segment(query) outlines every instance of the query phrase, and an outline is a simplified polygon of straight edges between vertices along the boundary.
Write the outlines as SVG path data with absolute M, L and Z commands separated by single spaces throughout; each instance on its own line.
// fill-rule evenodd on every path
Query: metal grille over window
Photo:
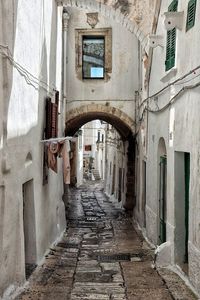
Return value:
M 104 37 L 90 37 L 84 36 L 83 39 L 83 78 L 86 79 L 103 79 L 104 77 L 104 66 L 105 46 Z
M 187 31 L 194 26 L 195 22 L 196 9 L 196 5 L 197 1 L 195 0 L 190 0 L 188 4 L 187 20 L 186 27 L 186 31 Z
M 173 30 L 168 30 L 167 33 L 167 40 L 166 53 L 165 70 L 167 71 L 171 69 L 175 64 L 175 60 L 176 44 L 176 28 L 171 29 Z M 178 0 L 173 0 L 168 9 L 168 11 L 173 11 L 173 12 L 177 11 L 178 4 Z

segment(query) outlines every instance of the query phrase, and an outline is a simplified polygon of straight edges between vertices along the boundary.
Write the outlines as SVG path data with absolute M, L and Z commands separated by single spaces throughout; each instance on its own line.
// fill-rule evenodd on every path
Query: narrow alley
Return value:
M 45 260 L 33 273 L 29 278 L 22 293 L 15 298 L 17 300 L 68 300 L 109 300 L 160 299 L 164 300 L 173 299 L 182 299 L 189 300 L 196 299 L 192 292 L 187 288 L 176 274 L 166 269 L 155 270 L 153 262 L 154 256 L 154 250 L 149 248 L 148 244 L 144 241 L 140 233 L 133 228 L 132 219 L 131 215 L 122 210 L 118 204 L 111 201 L 104 193 L 100 181 L 92 181 L 79 188 L 70 189 L 69 196 L 68 206 L 66 210 L 68 223 L 67 228 L 62 239 L 54 246 L 50 248 Z

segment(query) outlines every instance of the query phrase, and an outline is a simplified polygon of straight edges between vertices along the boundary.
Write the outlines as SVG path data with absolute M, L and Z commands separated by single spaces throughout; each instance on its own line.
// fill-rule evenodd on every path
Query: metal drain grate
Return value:
M 129 254 L 114 254 L 112 255 L 99 255 L 97 256 L 97 260 L 100 262 L 111 262 L 126 261 L 130 261 L 131 259 L 131 255 Z

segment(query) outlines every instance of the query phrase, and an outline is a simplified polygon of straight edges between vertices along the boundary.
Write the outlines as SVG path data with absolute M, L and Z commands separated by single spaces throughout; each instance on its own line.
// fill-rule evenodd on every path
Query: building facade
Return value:
M 158 255 L 158 264 L 163 265 L 172 265 L 183 274 L 187 275 L 199 293 L 200 289 L 199 263 L 200 259 L 199 230 L 199 182 L 198 178 L 199 168 L 199 124 L 198 120 L 199 102 L 199 56 L 197 52 L 197 42 L 199 38 L 199 27 L 200 3 L 196 1 L 175 1 L 162 1 L 156 29 L 153 36 L 149 37 L 149 42 L 151 54 L 148 58 L 151 62 L 151 72 L 149 77 L 148 94 L 141 97 L 139 114 L 141 118 L 138 139 L 140 150 L 138 154 L 138 168 L 140 172 L 137 196 L 138 201 L 135 210 L 135 216 L 140 224 L 146 231 L 147 236 L 153 244 L 162 246 Z
M 41 141 L 46 138 L 46 116 L 45 109 L 47 97 L 55 104 L 56 91 L 60 92 L 59 98 L 60 102 L 59 107 L 61 114 L 58 121 L 58 133 L 61 137 L 64 130 L 62 92 L 62 8 L 57 8 L 56 1 L 0 1 L 0 8 L 0 73 L 0 158 L 1 162 L 0 177 L 0 296 L 13 285 L 18 286 L 25 281 L 26 271 L 25 266 L 33 267 L 38 264 L 51 244 L 59 237 L 65 228 L 65 217 L 64 204 L 62 200 L 63 189 L 62 162 L 58 159 L 58 169 L 57 174 L 49 169 L 44 171 L 44 145 Z
M 199 157 L 199 142 L 200 132 L 198 119 L 200 86 L 199 79 L 200 74 L 198 44 L 200 36 L 200 4 L 197 0 L 114 1 L 64 0 L 40 1 L 0 1 L 0 159 L 1 163 L 0 174 L 0 297 L 11 285 L 18 286 L 25 282 L 26 266 L 33 266 L 38 264 L 51 244 L 59 237 L 65 228 L 65 207 L 62 200 L 63 188 L 62 160 L 57 157 L 57 174 L 46 166 L 47 149 L 44 140 L 61 137 L 72 136 L 70 157 L 71 171 L 71 183 L 78 186 L 83 183 L 84 165 L 83 153 L 90 152 L 96 163 L 90 167 L 98 168 L 101 176 L 105 181 L 105 192 L 116 201 L 122 202 L 124 208 L 132 211 L 135 219 L 151 243 L 158 247 L 157 264 L 163 266 L 173 266 L 188 277 L 196 290 L 200 293 L 200 253 L 199 198 L 200 184 L 198 178 L 200 166 Z M 95 120 L 100 120 L 107 123 L 103 140 L 101 129 L 93 141 L 84 142 L 84 131 L 90 121 L 92 125 Z M 83 146 L 92 146 L 86 150 Z

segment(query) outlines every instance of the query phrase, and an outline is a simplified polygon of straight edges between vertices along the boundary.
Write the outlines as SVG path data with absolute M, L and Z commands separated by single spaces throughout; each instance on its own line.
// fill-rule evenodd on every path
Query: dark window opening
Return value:
M 99 144 L 100 140 L 100 131 L 98 131 L 98 136 L 97 141 Z
M 87 36 L 83 36 L 83 40 L 82 44 L 83 48 L 83 55 L 82 60 L 83 70 L 83 78 L 86 79 L 104 79 L 104 75 L 105 55 L 105 41 L 104 37 Z
M 92 146 L 90 145 L 85 145 L 85 151 L 92 151 Z

